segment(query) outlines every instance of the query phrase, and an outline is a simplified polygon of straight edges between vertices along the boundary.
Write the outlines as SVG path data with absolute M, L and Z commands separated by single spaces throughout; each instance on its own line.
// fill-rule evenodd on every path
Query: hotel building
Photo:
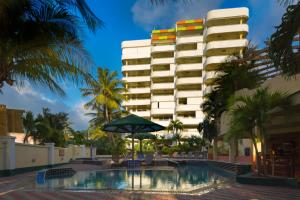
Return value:
M 238 53 L 242 54 L 244 49 L 248 43 L 246 38 L 248 31 L 248 27 L 247 22 L 250 11 L 246 8 L 235 8 L 231 9 L 221 9 L 209 11 L 205 19 L 184 20 L 176 22 L 176 27 L 171 29 L 159 30 L 152 30 L 151 39 L 126 41 L 122 42 L 122 65 L 123 80 L 126 81 L 126 86 L 128 90 L 126 93 L 127 99 L 123 104 L 130 113 L 149 119 L 164 126 L 168 126 L 171 119 L 179 119 L 184 125 L 182 133 L 185 137 L 198 134 L 197 129 L 198 124 L 203 121 L 204 115 L 201 109 L 201 105 L 203 101 L 203 96 L 211 91 L 218 64 L 224 62 L 228 56 Z

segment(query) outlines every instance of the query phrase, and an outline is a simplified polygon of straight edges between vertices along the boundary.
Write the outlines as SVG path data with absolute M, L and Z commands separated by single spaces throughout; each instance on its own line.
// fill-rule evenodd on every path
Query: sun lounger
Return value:
M 141 166 L 141 161 L 139 160 L 128 160 L 127 163 L 127 167 L 130 168 L 137 168 Z

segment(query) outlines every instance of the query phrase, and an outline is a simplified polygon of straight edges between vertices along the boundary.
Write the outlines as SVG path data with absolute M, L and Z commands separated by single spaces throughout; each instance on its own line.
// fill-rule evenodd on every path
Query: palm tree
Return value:
M 298 34 L 299 36 L 300 18 L 300 1 L 285 0 L 281 0 L 281 2 L 288 6 L 285 13 L 282 18 L 282 21 L 280 25 L 276 27 L 276 32 L 272 34 L 270 39 L 269 54 L 270 58 L 273 60 L 275 67 L 279 68 L 285 74 L 290 76 L 300 72 L 299 46 L 295 47 L 294 44 L 294 37 Z
M 26 111 L 22 117 L 23 124 L 25 132 L 25 136 L 23 140 L 23 143 L 28 143 L 28 140 L 30 136 L 33 140 L 33 141 L 35 145 L 38 138 L 38 135 L 36 129 L 36 122 L 33 113 L 31 111 L 27 111 L 27 113 Z
M 265 167 L 264 162 L 261 162 L 257 146 L 257 138 L 262 142 L 262 147 L 264 147 L 265 142 L 268 135 L 267 132 L 267 125 L 270 123 L 271 113 L 272 110 L 278 107 L 285 108 L 290 105 L 290 100 L 287 95 L 277 92 L 272 92 L 268 91 L 268 88 L 263 88 L 261 89 L 257 89 L 252 96 L 241 96 L 235 97 L 231 103 L 230 110 L 231 117 L 230 128 L 226 134 L 228 139 L 235 138 L 241 138 L 246 135 L 250 137 L 254 145 L 256 156 L 258 173 L 261 173 L 261 166 Z M 266 153 L 264 148 L 262 148 L 262 153 L 264 159 L 266 154 Z M 256 133 L 255 129 L 259 130 Z
M 82 88 L 81 91 L 83 96 L 92 96 L 91 100 L 85 104 L 85 108 L 89 108 L 93 109 L 97 108 L 97 110 L 103 113 L 104 122 L 110 122 L 113 118 L 115 112 L 121 110 L 121 102 L 126 99 L 124 93 L 126 90 L 124 86 L 125 82 L 117 78 L 117 72 L 115 71 L 111 72 L 107 69 L 98 68 L 98 75 L 97 80 L 92 80 L 90 84 L 92 85 L 88 88 Z
M 76 14 L 76 10 L 80 11 L 89 28 L 93 30 L 101 24 L 99 19 L 89 10 L 85 0 L 69 0 L 65 1 L 59 0 L 23 0 L 17 1 L 9 0 L 0 2 L 0 27 L 1 31 L 0 36 L 0 90 L 6 82 L 9 85 L 22 85 L 23 80 L 27 80 L 34 84 L 39 84 L 47 87 L 52 90 L 64 96 L 64 91 L 58 83 L 61 80 L 68 80 L 77 82 L 88 79 L 87 69 L 92 63 L 88 54 L 83 47 L 79 32 L 80 22 Z
M 208 140 L 209 142 L 213 142 L 212 141 L 218 134 L 217 129 L 217 125 L 216 127 L 215 121 L 207 118 L 206 118 L 202 121 L 204 122 L 199 123 L 197 129 L 199 133 L 202 133 L 204 139 Z
M 121 114 L 125 112 L 122 110 L 121 102 L 126 99 L 124 94 L 126 90 L 124 86 L 125 82 L 117 78 L 117 72 L 115 71 L 111 72 L 107 69 L 98 68 L 98 75 L 97 80 L 91 80 L 89 88 L 82 88 L 81 91 L 83 96 L 92 96 L 91 100 L 85 104 L 85 108 L 89 108 L 97 112 L 87 114 L 94 117 L 91 122 L 92 122 L 92 126 L 100 126 L 111 121 L 113 119 L 121 116 Z M 109 134 L 109 139 L 110 137 L 111 142 L 115 142 L 112 134 Z
M 69 121 L 68 114 L 66 113 L 51 113 L 49 109 L 47 108 L 43 108 L 42 114 L 38 114 L 35 120 L 35 124 L 36 134 L 39 142 L 42 144 L 49 142 L 53 142 L 56 146 L 60 146 L 61 147 L 65 146 L 66 138 L 66 133 L 72 131 L 70 127 L 69 126 Z
M 174 137 L 174 138 L 176 141 L 178 145 L 180 145 L 180 141 L 182 137 L 181 136 L 180 132 L 181 132 L 182 129 L 183 131 L 183 124 L 180 120 L 176 119 L 177 120 L 171 120 L 170 123 L 167 128 L 169 132 L 170 131 L 173 131 Z

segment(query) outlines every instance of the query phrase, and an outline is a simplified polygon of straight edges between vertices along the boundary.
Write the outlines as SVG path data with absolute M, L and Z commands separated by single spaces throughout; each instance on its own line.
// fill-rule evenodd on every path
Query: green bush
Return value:
M 170 147 L 166 146 L 163 146 L 162 151 L 163 154 L 169 155 L 171 151 Z

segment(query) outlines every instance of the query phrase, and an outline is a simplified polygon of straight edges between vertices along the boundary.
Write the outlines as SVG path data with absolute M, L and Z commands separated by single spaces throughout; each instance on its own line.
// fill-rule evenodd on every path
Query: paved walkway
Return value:
M 200 195 L 168 194 L 154 194 L 137 192 L 135 193 L 118 191 L 104 192 L 78 192 L 56 191 L 45 191 L 33 189 L 34 187 L 35 173 L 28 173 L 10 177 L 0 178 L 0 200 L 39 200 L 43 199 L 48 200 L 107 200 L 159 200 L 192 200 L 196 199 L 203 200 L 300 200 L 300 189 L 295 189 L 276 187 L 255 186 L 247 185 L 231 185 L 224 188 L 214 190 L 204 194 Z M 77 171 L 95 169 L 95 166 L 87 165 L 77 165 L 69 165 L 66 167 L 72 167 Z

